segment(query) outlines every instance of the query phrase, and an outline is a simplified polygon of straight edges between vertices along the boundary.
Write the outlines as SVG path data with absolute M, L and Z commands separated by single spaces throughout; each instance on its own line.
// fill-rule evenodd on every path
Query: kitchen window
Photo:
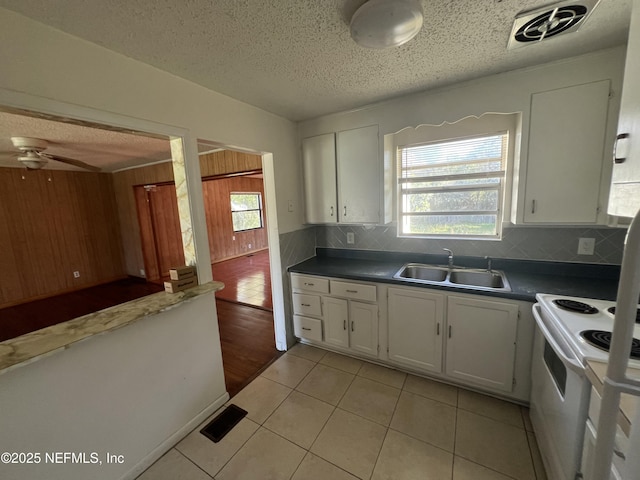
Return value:
M 237 232 L 255 229 L 263 228 L 262 201 L 261 194 L 253 192 L 235 192 L 230 194 L 231 210 L 233 227 L 233 231 Z
M 397 169 L 398 235 L 405 237 L 432 237 L 497 239 L 501 237 L 510 148 L 510 128 L 496 129 L 505 116 L 491 114 L 491 119 L 473 117 L 454 124 L 442 126 L 424 126 L 410 133 L 407 143 L 397 145 L 396 153 Z

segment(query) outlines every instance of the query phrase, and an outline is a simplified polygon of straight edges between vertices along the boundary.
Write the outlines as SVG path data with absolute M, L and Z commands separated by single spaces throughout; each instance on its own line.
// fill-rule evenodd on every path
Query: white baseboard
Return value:
M 225 394 L 218 398 L 202 411 L 183 427 L 170 436 L 146 456 L 124 475 L 121 478 L 121 480 L 134 480 L 168 451 L 176 445 L 180 441 L 217 410 L 221 408 L 229 399 L 229 395 L 226 391 Z

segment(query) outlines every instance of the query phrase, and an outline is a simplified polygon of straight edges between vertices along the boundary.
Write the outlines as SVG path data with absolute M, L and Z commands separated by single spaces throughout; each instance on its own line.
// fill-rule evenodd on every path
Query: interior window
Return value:
M 446 130 L 441 126 L 425 126 L 413 131 L 407 143 L 396 145 L 398 228 L 398 235 L 405 237 L 442 237 L 499 239 L 501 235 L 510 150 L 510 129 L 494 130 L 495 124 L 475 118 L 465 119 L 457 132 L 456 125 L 446 124 Z M 440 128 L 442 136 L 438 138 Z
M 263 228 L 262 203 L 261 193 L 253 192 L 243 192 L 241 193 L 231 193 L 230 198 L 233 227 L 233 231 L 235 232 Z

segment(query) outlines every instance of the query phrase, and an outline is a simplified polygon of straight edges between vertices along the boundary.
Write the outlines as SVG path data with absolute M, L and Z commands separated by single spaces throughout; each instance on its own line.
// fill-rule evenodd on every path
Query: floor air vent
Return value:
M 200 431 L 205 436 L 217 444 L 226 434 L 230 432 L 233 428 L 248 412 L 233 404 L 230 404 L 225 410 L 216 417 Z
M 572 0 L 549 5 L 533 10 L 522 12 L 516 16 L 507 48 L 512 49 L 517 48 L 541 41 L 563 34 L 577 31 L 597 5 L 599 0 Z

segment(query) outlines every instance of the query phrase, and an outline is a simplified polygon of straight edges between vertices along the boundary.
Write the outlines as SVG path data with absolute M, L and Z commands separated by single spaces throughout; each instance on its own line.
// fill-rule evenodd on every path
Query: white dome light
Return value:
M 366 48 L 381 49 L 402 45 L 416 36 L 419 32 L 423 24 L 423 14 L 420 2 L 416 0 L 369 0 L 354 13 L 350 25 L 351 35 L 355 42 Z

